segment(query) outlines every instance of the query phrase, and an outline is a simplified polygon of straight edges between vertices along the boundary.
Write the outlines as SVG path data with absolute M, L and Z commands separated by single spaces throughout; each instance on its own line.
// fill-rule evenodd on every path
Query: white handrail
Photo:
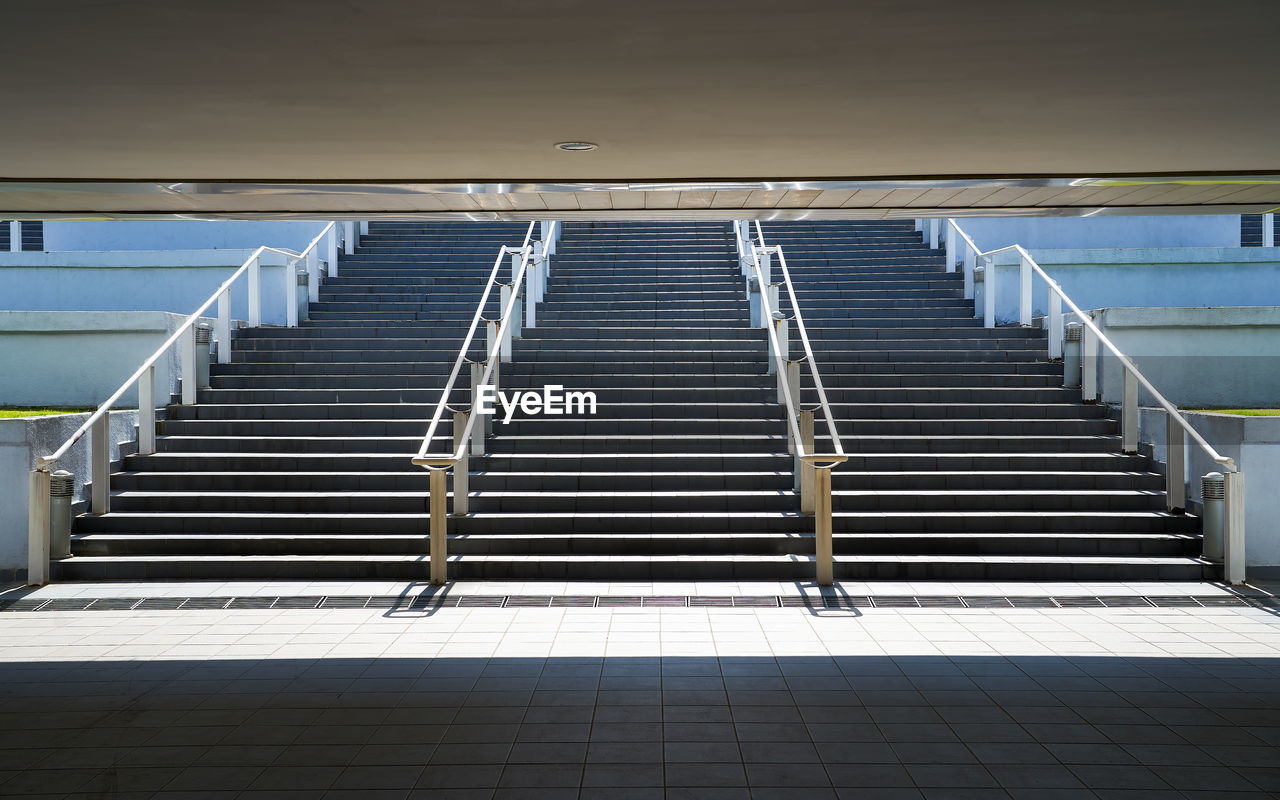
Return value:
M 481 382 L 486 385 L 491 376 L 514 309 L 519 303 L 520 291 L 532 250 L 529 244 L 536 222 L 530 224 L 520 250 L 507 247 L 501 248 L 485 286 L 468 330 L 442 392 L 440 399 L 416 456 L 412 459 L 412 463 L 432 469 L 447 469 L 463 457 L 478 414 L 471 413 L 460 444 L 449 457 L 431 457 L 427 454 L 437 428 L 449 403 L 449 399 L 470 347 L 503 261 L 510 254 L 519 253 L 521 257 L 517 273 L 513 278 L 511 295 L 498 321 L 497 333 L 486 356 L 486 365 Z
M 521 291 L 532 259 L 535 276 L 526 292 L 530 327 L 534 325 L 536 304 L 542 299 L 550 253 L 554 252 L 559 223 L 554 221 L 543 226 L 544 240 L 531 245 L 535 223 L 531 222 L 520 248 L 502 246 L 486 282 L 474 315 L 417 454 L 410 460 L 413 464 L 426 468 L 429 474 L 429 570 L 431 584 L 442 585 L 448 582 L 447 513 L 447 474 L 452 469 L 454 478 L 454 514 L 467 514 L 469 448 L 477 445 L 472 442 L 480 416 L 477 406 L 479 386 L 489 385 L 501 359 L 510 356 L 509 343 L 515 314 L 521 303 Z M 494 335 L 488 345 L 483 368 L 478 375 L 473 364 L 472 404 L 469 411 L 454 411 L 453 448 L 448 455 L 438 456 L 428 454 L 464 363 L 503 261 L 509 255 L 514 256 L 509 293 L 498 320 L 487 320 Z
M 841 456 L 845 455 L 811 345 L 782 247 L 776 246 L 772 249 L 777 255 L 799 334 L 825 419 L 835 455 Z M 783 381 L 783 391 L 791 410 L 789 417 L 793 418 L 800 409 L 800 398 L 791 399 L 789 386 Z M 785 360 L 781 351 L 781 346 L 773 326 L 768 324 L 772 346 L 779 365 Z M 753 267 L 762 286 L 764 279 L 758 256 L 753 247 Z M 771 319 L 773 310 L 769 308 L 766 294 L 762 293 L 762 317 L 767 320 Z M 767 247 L 760 222 L 756 220 L 755 225 L 761 249 Z
M 53 467 L 88 433 L 93 432 L 91 479 L 93 487 L 92 513 L 101 514 L 109 511 L 110 487 L 108 417 L 111 409 L 130 388 L 137 384 L 139 397 L 139 453 L 145 455 L 154 452 L 155 366 L 163 356 L 181 340 L 182 358 L 180 368 L 183 402 L 196 404 L 197 360 L 194 327 L 212 305 L 218 303 L 217 336 L 220 362 L 230 361 L 230 290 L 235 281 L 249 271 L 248 312 L 250 326 L 259 325 L 261 318 L 261 257 L 267 253 L 282 255 L 286 260 L 285 281 L 286 323 L 289 328 L 298 325 L 296 298 L 297 282 L 294 270 L 299 261 L 307 260 L 309 275 L 318 259 L 318 249 L 322 240 L 330 238 L 330 274 L 335 274 L 337 223 L 329 222 L 301 253 L 281 248 L 260 246 L 148 357 L 134 373 L 107 398 L 64 443 L 49 455 L 36 456 L 28 500 L 29 551 L 28 582 L 39 585 L 49 580 L 49 475 Z
M 1089 333 L 1082 345 L 1089 363 L 1095 358 L 1091 338 L 1102 344 L 1120 363 L 1124 380 L 1121 417 L 1122 427 L 1122 449 L 1126 452 L 1137 451 L 1139 421 L 1137 384 L 1146 389 L 1167 415 L 1167 436 L 1168 466 L 1166 470 L 1166 506 L 1171 510 L 1180 509 L 1184 491 L 1183 438 L 1186 434 L 1217 464 L 1226 471 L 1226 518 L 1224 526 L 1224 577 L 1228 583 L 1239 584 L 1245 581 L 1244 479 L 1242 471 L 1231 458 L 1221 455 L 1190 423 L 1177 407 L 1161 394 L 1138 368 L 1103 332 L 1090 315 L 1080 308 L 1021 245 L 1016 244 L 982 252 L 952 219 L 949 226 L 961 235 L 976 257 L 984 259 L 984 327 L 994 327 L 995 296 L 997 291 L 995 256 L 1009 252 L 1018 253 L 1020 270 L 1019 319 L 1021 326 L 1030 326 L 1032 319 L 1032 275 L 1039 275 L 1048 286 L 1049 310 L 1050 354 L 1061 353 L 1061 342 L 1052 341 L 1061 334 L 1062 302 L 1068 306 Z M 1085 386 L 1091 386 L 1097 377 L 1086 375 Z M 1093 364 L 1085 370 L 1097 368 Z

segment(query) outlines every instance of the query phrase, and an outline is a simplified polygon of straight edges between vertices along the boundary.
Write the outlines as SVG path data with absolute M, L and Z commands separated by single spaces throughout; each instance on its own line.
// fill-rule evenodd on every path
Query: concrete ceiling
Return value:
M 903 207 L 949 178 L 945 186 L 981 190 L 993 178 L 1030 177 L 1058 179 L 1167 175 L 1247 179 L 1262 190 L 1237 201 L 1280 206 L 1280 80 L 1276 68 L 1280 5 L 1274 0 L 1075 0 L 1065 3 L 988 0 L 907 3 L 900 0 L 722 0 L 410 2 L 403 0 L 310 0 L 306 2 L 127 0 L 64 0 L 10 5 L 4 9 L 5 46 L 0 49 L 0 181 L 0 212 L 319 213 L 340 193 L 349 211 L 469 211 L 446 202 L 386 206 L 387 196 L 366 184 L 414 184 L 416 196 L 493 193 L 508 199 L 471 203 L 483 211 L 520 210 L 519 193 L 635 191 L 637 183 L 697 181 L 684 191 L 755 191 L 826 189 L 838 192 L 807 204 L 815 212 L 845 207 L 860 188 L 919 189 L 909 199 L 852 203 L 881 209 Z M 1019 203 L 1008 193 L 991 208 L 1100 208 L 1132 205 L 1077 191 L 1065 201 Z M 1147 194 L 1169 207 L 1206 203 L 1204 183 Z M 187 181 L 177 206 L 137 199 Z M 565 139 L 596 142 L 596 152 L 566 154 L 552 145 Z M 143 182 L 137 189 L 100 184 L 87 191 L 58 181 Z M 935 193 L 914 208 L 939 208 L 957 193 Z M 441 184 L 486 184 L 481 192 L 429 187 Z M 289 184 L 289 191 L 263 191 L 263 184 Z

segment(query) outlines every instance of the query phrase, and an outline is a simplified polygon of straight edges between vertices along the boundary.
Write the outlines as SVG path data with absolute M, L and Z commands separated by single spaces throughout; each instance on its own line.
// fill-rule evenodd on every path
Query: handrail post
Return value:
M 308 275 L 308 299 L 309 303 L 315 303 L 319 301 L 319 286 L 320 282 L 319 259 L 318 245 L 307 250 L 306 258 L 306 271 Z
M 285 279 L 286 327 L 298 327 L 297 281 L 296 272 L 296 261 L 292 259 L 286 259 L 286 266 L 283 272 Z
M 816 573 L 817 583 L 821 586 L 832 586 L 834 582 L 834 570 L 832 525 L 831 468 L 817 468 L 814 474 L 814 506 Z
M 9 248 L 11 252 L 22 252 L 22 242 L 21 221 L 14 220 L 9 222 L 10 232 L 10 246 Z
M 800 378 L 800 369 L 799 362 L 788 360 L 779 372 L 779 402 L 783 409 L 785 417 L 791 415 L 793 411 L 799 412 L 800 402 L 799 398 Z M 800 452 L 797 442 L 793 438 L 791 423 L 788 419 L 785 428 L 788 444 L 788 452 L 797 456 Z M 787 406 L 782 390 L 783 380 L 791 396 L 794 406 Z
M 932 251 L 938 249 L 939 237 L 939 222 L 938 218 L 930 218 L 928 221 L 929 247 Z
M 90 433 L 90 470 L 91 492 L 90 513 L 94 515 L 106 515 L 110 510 L 110 411 L 93 422 Z
M 1225 506 L 1224 511 L 1224 578 L 1227 584 L 1238 585 L 1245 583 L 1246 573 L 1245 516 L 1246 511 L 1244 474 L 1240 471 L 1224 471 Z
M 512 358 L 512 329 L 516 322 L 514 312 L 511 317 L 507 320 L 507 324 L 503 325 L 500 332 L 500 362 L 510 362 Z M 500 307 L 506 310 L 511 298 L 512 288 L 511 284 L 501 284 L 500 289 Z
M 1136 454 L 1138 450 L 1139 417 L 1138 396 L 1138 382 L 1131 371 L 1122 367 L 1123 379 L 1122 424 L 1122 449 L 1125 454 Z
M 218 344 L 218 363 L 227 364 L 231 362 L 230 290 L 226 289 L 218 295 L 217 305 L 216 338 Z
M 27 584 L 33 586 L 41 586 L 49 583 L 51 575 L 50 560 L 50 493 L 51 473 L 45 470 L 39 469 L 30 471 L 28 495 L 28 559 Z
M 468 420 L 468 411 L 455 411 L 453 417 L 453 447 L 455 453 L 461 452 L 462 456 L 455 463 L 453 471 L 453 515 L 458 516 L 464 516 L 468 515 L 469 491 L 469 455 L 464 445 L 463 437 Z
M 814 514 L 814 467 L 797 453 L 795 459 L 795 471 L 793 488 L 800 493 L 800 514 L 809 515 Z M 803 453 L 810 454 L 814 452 L 814 410 L 800 410 L 797 421 Z
M 1094 403 L 1098 398 L 1098 340 L 1091 327 L 1085 325 L 1083 332 L 1083 339 L 1081 349 L 1082 377 L 1081 381 L 1082 393 L 1082 400 L 1087 403 Z
M 138 455 L 144 455 L 154 454 L 156 450 L 155 437 L 155 366 L 151 365 L 141 376 L 138 381 Z
M 249 327 L 261 327 L 261 255 L 255 255 L 251 260 L 248 272 L 248 305 Z
M 747 279 L 747 296 L 749 308 L 749 325 L 754 328 L 765 327 L 762 318 L 762 311 L 763 305 L 759 282 L 755 276 L 749 276 Z M 766 349 L 768 344 L 766 339 Z
M 755 247 L 754 251 L 760 267 L 760 276 L 763 286 L 770 287 L 774 286 L 771 277 L 772 249 L 765 247 Z M 770 307 L 777 311 L 776 302 Z
M 181 404 L 186 405 L 195 405 L 197 401 L 198 377 L 197 354 L 196 350 L 197 346 L 194 327 L 189 326 L 183 333 L 179 341 L 180 378 L 181 386 Z
M 985 260 L 983 271 L 983 285 L 984 289 L 983 308 L 984 328 L 995 328 L 996 286 L 997 282 L 995 260 L 994 256 L 987 256 Z
M 488 415 L 481 415 L 482 419 L 478 419 L 472 428 L 471 455 L 478 456 L 483 456 L 485 452 L 485 438 L 487 433 L 491 431 L 492 414 Z M 471 378 L 471 413 L 479 415 L 479 393 L 485 362 L 471 362 L 470 366 Z
M 769 358 L 767 374 L 783 374 L 778 358 L 781 358 L 784 362 L 790 359 L 790 349 L 788 320 L 779 311 L 773 311 L 772 320 L 779 346 L 780 356 L 774 353 L 771 346 L 768 352 Z M 784 401 L 779 389 L 779 403 Z M 769 345 L 769 341 L 766 337 L 766 344 Z
M 963 247 L 965 252 L 963 269 L 964 285 L 964 299 L 973 300 L 975 292 L 975 273 L 977 256 L 977 252 L 966 242 Z
M 1166 413 L 1166 509 L 1171 512 L 1180 512 L 1185 510 L 1185 471 L 1186 467 L 1185 432 L 1175 415 Z
M 359 233 L 361 236 L 368 235 L 369 231 L 369 220 L 363 220 L 359 222 Z
M 447 556 L 447 522 L 446 509 L 447 487 L 447 470 L 443 468 L 429 469 L 429 565 L 430 581 L 432 585 L 440 586 L 448 583 Z
M 338 261 L 339 257 L 338 242 L 338 223 L 335 222 L 327 234 L 327 266 L 326 273 L 329 278 L 338 276 Z
M 1021 327 L 1030 327 L 1032 323 L 1032 288 L 1033 287 L 1031 261 L 1026 253 L 1019 251 L 1019 283 L 1020 287 L 1019 298 L 1019 323 Z
M 346 255 L 354 255 L 355 249 L 357 242 L 355 229 L 355 225 L 353 221 L 342 222 L 344 230 L 344 251 Z
M 1062 344 L 1064 329 L 1064 322 L 1061 298 L 1051 286 L 1048 291 L 1047 327 L 1048 331 L 1048 352 L 1050 360 L 1063 358 L 1063 348 Z
M 945 238 L 945 254 L 946 264 L 945 273 L 953 273 L 956 271 L 955 254 L 955 241 L 956 237 L 948 234 Z M 944 221 L 943 229 L 949 234 L 950 220 Z
M 1274 212 L 1268 213 L 1262 215 L 1262 247 L 1276 247 L 1274 227 Z

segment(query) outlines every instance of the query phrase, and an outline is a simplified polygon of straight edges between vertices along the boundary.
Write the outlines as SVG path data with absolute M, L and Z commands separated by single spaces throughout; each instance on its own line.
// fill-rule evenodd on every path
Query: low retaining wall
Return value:
M 0 509 L 0 583 L 26 580 L 28 553 L 28 479 L 37 457 L 51 453 L 76 431 L 89 417 L 88 413 L 36 417 L 0 419 Z M 113 462 L 136 451 L 137 411 L 113 411 L 110 415 L 111 458 Z M 90 438 L 87 434 L 60 461 L 57 468 L 71 471 L 75 476 L 75 502 L 82 508 L 88 497 L 85 484 L 90 472 Z

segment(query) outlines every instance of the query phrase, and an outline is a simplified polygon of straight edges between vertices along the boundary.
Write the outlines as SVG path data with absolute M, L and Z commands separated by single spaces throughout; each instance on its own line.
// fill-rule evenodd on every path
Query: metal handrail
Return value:
M 498 321 L 497 333 L 485 359 L 486 366 L 480 383 L 487 384 L 491 376 L 514 309 L 520 301 L 519 291 L 522 285 L 532 251 L 529 244 L 536 223 L 531 222 L 519 251 L 505 246 L 501 248 L 484 288 L 471 323 L 445 385 L 427 431 L 412 463 L 430 469 L 448 469 L 463 457 L 478 415 L 474 413 L 469 414 L 466 428 L 461 437 L 454 435 L 461 443 L 452 452 L 451 456 L 432 457 L 427 454 L 437 428 L 449 404 L 449 400 L 475 334 L 500 269 L 506 257 L 514 251 L 522 256 L 517 273 L 513 278 L 511 296 Z
M 820 468 L 828 468 L 847 460 L 835 423 L 797 298 L 782 246 L 774 246 L 773 251 L 779 256 L 779 262 L 796 324 L 818 397 L 820 407 L 824 416 L 835 453 L 830 454 L 802 456 L 812 461 L 820 458 L 833 463 L 822 465 L 814 464 Z M 783 393 L 790 411 L 788 417 L 794 430 L 796 415 L 800 410 L 800 398 L 792 398 L 788 381 L 782 381 Z M 774 355 L 780 365 L 785 360 L 781 352 L 781 347 L 774 325 L 767 325 Z M 752 263 L 758 280 L 763 287 L 764 279 L 757 252 L 752 248 Z M 762 316 L 767 320 L 772 318 L 773 309 L 769 308 L 767 293 L 762 293 Z M 761 249 L 767 247 L 760 222 L 756 220 L 755 225 Z M 797 449 L 804 449 L 797 430 L 792 431 L 796 434 Z
M 1169 413 L 1213 461 L 1232 471 L 1238 471 L 1232 458 L 1220 455 L 1186 419 L 1177 408 L 1164 397 L 1141 372 L 1138 368 L 1099 328 L 1090 315 L 1086 314 L 1044 270 L 1023 246 L 1017 244 L 979 253 L 994 269 L 993 257 L 1006 252 L 1017 252 L 1024 263 L 1044 280 L 1051 291 L 1059 297 L 1079 318 L 1082 324 L 1088 328 L 1098 340 L 1105 347 L 1118 359 L 1120 364 L 1144 387 L 1164 410 Z M 994 273 L 992 279 L 985 290 L 994 292 Z
M 337 224 L 331 221 L 301 252 L 261 245 L 144 361 L 138 369 L 92 412 L 80 427 L 51 454 L 35 457 L 35 469 L 31 471 L 28 499 L 28 582 L 36 586 L 49 581 L 49 485 L 51 470 L 85 435 L 92 432 L 93 442 L 90 470 L 93 489 L 91 514 L 108 513 L 110 503 L 109 414 L 111 409 L 130 388 L 137 385 L 139 398 L 139 454 L 153 454 L 155 446 L 155 366 L 179 341 L 183 341 L 180 369 L 183 402 L 195 404 L 197 386 L 196 345 L 194 327 L 214 303 L 218 304 L 218 336 L 220 360 L 230 359 L 230 288 L 246 272 L 252 273 L 249 290 L 249 321 L 252 326 L 260 323 L 261 305 L 260 269 L 262 256 L 268 252 L 286 257 L 286 324 L 293 328 L 298 324 L 296 300 L 297 283 L 292 271 L 300 261 L 307 260 L 309 273 L 318 260 L 318 249 L 322 240 L 330 238 L 330 275 L 334 272 L 333 260 L 337 244 Z
M 1019 319 L 1021 326 L 1030 326 L 1032 319 L 1032 275 L 1039 275 L 1049 288 L 1048 328 L 1050 332 L 1050 355 L 1062 355 L 1060 342 L 1053 341 L 1061 335 L 1062 317 L 1061 302 L 1066 304 L 1093 338 L 1097 339 L 1120 363 L 1124 380 L 1122 407 L 1122 450 L 1136 453 L 1139 436 L 1138 390 L 1131 380 L 1145 388 L 1166 414 L 1167 453 L 1166 484 L 1166 505 L 1169 510 L 1182 509 L 1184 500 L 1183 436 L 1187 435 L 1217 464 L 1226 472 L 1226 518 L 1224 528 L 1224 576 L 1228 583 L 1239 584 L 1245 581 L 1244 479 L 1242 471 L 1231 458 L 1220 454 L 1190 423 L 1177 407 L 1161 394 L 1132 361 L 1102 331 L 1096 323 L 1035 260 L 1023 246 L 1016 244 L 981 252 L 954 220 L 948 220 L 951 229 L 960 234 L 970 252 L 966 254 L 966 283 L 970 282 L 973 263 L 969 257 L 984 259 L 984 327 L 993 327 L 996 289 L 995 256 L 1010 252 L 1018 254 L 1020 275 Z M 1091 365 L 1085 372 L 1086 398 L 1092 393 L 1096 374 L 1090 376 L 1088 369 L 1097 369 Z M 1086 336 L 1084 356 L 1094 360 L 1093 345 Z M 954 271 L 954 263 L 948 263 L 948 271 Z M 948 252 L 952 240 L 948 236 Z

